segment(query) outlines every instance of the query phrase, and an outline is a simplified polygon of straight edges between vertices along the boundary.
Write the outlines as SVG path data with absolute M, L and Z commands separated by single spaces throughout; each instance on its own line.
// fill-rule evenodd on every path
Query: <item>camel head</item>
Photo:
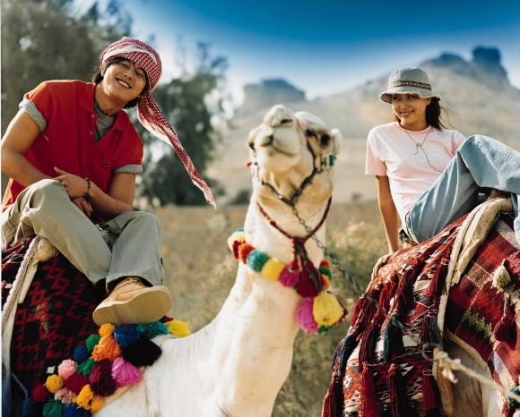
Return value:
M 315 200 L 323 201 L 331 197 L 333 185 L 333 169 L 335 160 L 340 148 L 341 135 L 338 129 L 329 129 L 322 120 L 308 112 L 300 112 L 294 113 L 283 105 L 275 105 L 266 114 L 261 125 L 251 131 L 247 140 L 250 151 L 254 193 L 262 200 L 281 200 L 294 206 L 302 193 L 313 194 Z

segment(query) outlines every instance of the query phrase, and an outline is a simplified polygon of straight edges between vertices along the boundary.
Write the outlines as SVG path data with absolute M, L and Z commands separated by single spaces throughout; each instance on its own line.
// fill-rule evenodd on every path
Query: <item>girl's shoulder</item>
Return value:
M 369 132 L 369 137 L 374 136 L 385 135 L 398 129 L 398 123 L 396 122 L 389 122 L 389 123 L 378 125 L 372 128 Z

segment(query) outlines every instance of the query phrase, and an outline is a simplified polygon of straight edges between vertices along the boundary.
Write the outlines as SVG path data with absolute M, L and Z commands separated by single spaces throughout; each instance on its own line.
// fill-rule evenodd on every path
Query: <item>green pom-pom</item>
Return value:
M 90 375 L 94 366 L 96 362 L 93 358 L 90 358 L 85 361 L 77 365 L 77 369 L 76 367 L 77 372 L 83 375 L 88 376 Z
M 98 334 L 95 334 L 88 336 L 85 342 L 85 344 L 89 352 L 92 352 L 95 346 L 99 343 L 101 336 Z
M 52 400 L 45 403 L 42 413 L 43 417 L 61 417 L 63 410 L 64 406 L 61 402 L 56 400 Z
M 325 275 L 329 278 L 329 281 L 332 277 L 331 269 L 325 266 L 320 266 L 319 269 L 320 274 Z
M 260 272 L 265 264 L 270 258 L 268 255 L 263 252 L 258 251 L 254 249 L 247 257 L 247 263 L 250 268 L 254 271 L 256 272 Z
M 147 339 L 151 339 L 159 335 L 165 335 L 169 334 L 167 326 L 162 322 L 158 321 L 153 323 L 141 324 L 137 325 L 137 331 L 147 338 Z

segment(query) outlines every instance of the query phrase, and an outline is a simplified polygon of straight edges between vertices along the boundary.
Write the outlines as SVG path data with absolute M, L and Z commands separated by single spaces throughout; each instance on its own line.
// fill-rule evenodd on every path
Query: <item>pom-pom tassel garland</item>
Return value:
M 42 415 L 46 417 L 89 417 L 104 406 L 105 398 L 115 393 L 117 388 L 134 385 L 142 381 L 142 367 L 152 365 L 161 354 L 161 348 L 150 340 L 157 336 L 170 334 L 177 337 L 190 335 L 187 323 L 165 317 L 164 321 L 154 323 L 116 327 L 111 324 L 104 324 L 100 327 L 97 335 L 90 335 L 83 344 L 74 350 L 74 360 L 66 359 L 58 365 L 56 373 L 48 376 L 44 384 L 37 385 L 32 391 L 32 402 L 41 404 Z
M 293 288 L 303 299 L 298 307 L 297 314 L 299 326 L 304 332 L 317 334 L 326 332 L 335 325 L 341 322 L 348 312 L 335 296 L 327 290 L 330 286 L 331 275 L 329 263 L 324 259 L 317 269 L 309 259 L 299 253 L 295 254 L 295 258 L 287 265 L 274 258 L 261 251 L 256 250 L 253 246 L 246 242 L 243 230 L 239 229 L 228 238 L 228 246 L 234 257 L 246 265 L 255 272 L 259 273 L 267 279 L 280 282 L 283 286 Z

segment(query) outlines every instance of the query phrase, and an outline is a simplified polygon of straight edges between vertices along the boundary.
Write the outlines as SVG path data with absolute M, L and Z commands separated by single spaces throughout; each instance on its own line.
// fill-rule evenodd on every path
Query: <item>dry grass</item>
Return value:
M 177 208 L 161 208 L 158 213 L 164 228 L 164 241 L 163 254 L 167 276 L 167 285 L 171 288 L 174 299 L 174 314 L 177 318 L 189 320 L 193 331 L 197 331 L 214 317 L 227 296 L 235 279 L 236 263 L 229 254 L 226 244 L 228 236 L 243 224 L 247 206 L 231 206 L 215 210 L 203 207 Z M 348 323 L 344 323 L 326 335 L 316 336 L 299 333 L 295 342 L 295 353 L 291 374 L 282 389 L 275 405 L 273 417 L 307 417 L 320 415 L 321 403 L 331 377 L 330 367 L 334 349 L 345 333 Z M 327 246 L 338 258 L 342 266 L 361 288 L 365 287 L 373 265 L 379 256 L 384 253 L 386 246 L 375 202 L 354 205 L 336 204 L 332 206 L 328 221 L 328 233 Z M 337 293 L 350 310 L 359 293 L 342 275 L 338 269 L 333 268 L 333 284 Z

